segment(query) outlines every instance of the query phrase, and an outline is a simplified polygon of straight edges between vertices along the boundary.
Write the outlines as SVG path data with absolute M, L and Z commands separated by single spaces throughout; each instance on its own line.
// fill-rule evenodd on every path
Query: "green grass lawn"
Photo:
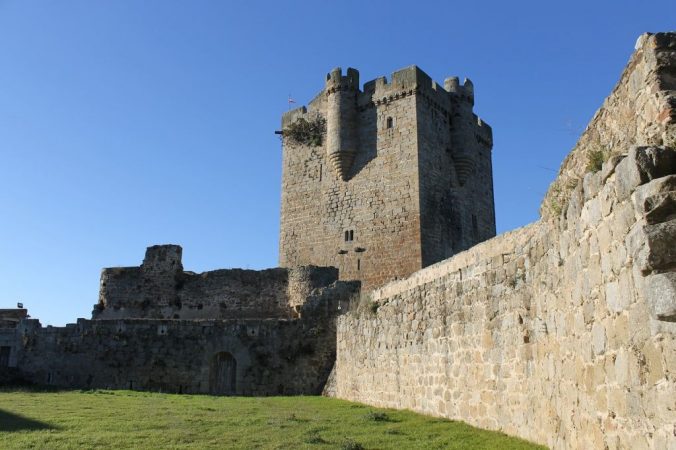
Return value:
M 74 391 L 44 392 L 24 390 L 0 390 L 0 449 L 103 448 L 144 448 L 312 449 L 505 449 L 539 449 L 544 448 L 500 433 L 481 430 L 463 423 L 433 418 L 406 411 L 386 410 L 340 400 L 318 397 L 273 397 L 257 398 L 162 394 L 127 391 Z

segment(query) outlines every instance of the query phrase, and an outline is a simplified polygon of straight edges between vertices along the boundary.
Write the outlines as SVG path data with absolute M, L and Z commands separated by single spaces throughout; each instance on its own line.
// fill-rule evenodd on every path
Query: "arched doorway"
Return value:
M 236 360 L 229 352 L 219 352 L 213 356 L 210 366 L 210 393 L 214 395 L 235 395 L 236 391 Z

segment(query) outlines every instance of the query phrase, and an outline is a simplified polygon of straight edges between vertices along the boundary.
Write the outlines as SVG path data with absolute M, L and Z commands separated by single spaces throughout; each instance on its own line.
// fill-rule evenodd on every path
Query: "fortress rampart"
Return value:
M 336 268 L 305 266 L 283 269 L 279 268 L 262 270 L 225 269 L 199 273 L 183 271 L 181 260 L 181 248 L 176 245 L 162 245 L 148 248 L 143 264 L 139 267 L 106 268 L 102 270 L 99 299 L 99 303 L 94 308 L 93 319 L 140 318 L 173 319 L 298 318 L 299 310 L 313 290 L 329 285 L 337 280 L 338 272 Z
M 62 387 L 155 390 L 170 392 L 240 395 L 279 395 L 318 394 L 322 390 L 335 359 L 335 316 L 347 310 L 350 300 L 359 290 L 359 282 L 338 282 L 335 268 L 303 267 L 257 271 L 236 269 L 197 273 L 183 271 L 181 260 L 182 248 L 174 244 L 149 247 L 141 267 L 109 268 L 102 271 L 99 303 L 95 307 L 92 320 L 81 319 L 64 327 L 42 327 L 37 319 L 27 319 L 0 335 L 10 340 L 13 348 L 10 366 L 19 368 L 24 379 L 35 383 Z
M 337 363 L 327 391 L 341 398 L 382 406 L 411 409 L 525 437 L 556 449 L 583 448 L 667 449 L 676 446 L 676 247 L 676 153 L 674 147 L 674 78 L 676 34 L 644 35 L 623 76 L 563 166 L 555 184 L 561 186 L 553 203 L 551 191 L 543 203 L 544 217 L 540 221 L 490 240 L 399 281 L 392 282 L 362 297 L 362 306 L 339 318 Z M 589 167 L 592 135 L 598 135 L 614 149 L 598 171 Z

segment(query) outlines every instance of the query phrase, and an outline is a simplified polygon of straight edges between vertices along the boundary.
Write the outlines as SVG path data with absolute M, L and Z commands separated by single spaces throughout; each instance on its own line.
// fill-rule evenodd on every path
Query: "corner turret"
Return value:
M 325 90 L 327 98 L 327 122 L 326 149 L 328 158 L 337 174 L 343 181 L 347 179 L 358 149 L 357 118 L 357 101 L 359 90 L 359 72 L 352 68 L 348 68 L 347 73 L 344 77 L 340 68 L 334 68 L 327 76 Z

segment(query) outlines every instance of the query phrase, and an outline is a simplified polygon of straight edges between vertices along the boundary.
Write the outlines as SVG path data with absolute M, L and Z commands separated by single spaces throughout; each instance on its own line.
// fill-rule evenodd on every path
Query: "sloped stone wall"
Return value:
M 674 74 L 674 34 L 645 35 L 618 85 L 590 125 L 594 130 L 614 130 L 613 151 L 598 172 L 589 167 L 586 134 L 562 167 L 555 196 L 550 192 L 543 205 L 545 219 L 493 239 L 397 282 L 393 282 L 363 297 L 360 306 L 338 320 L 337 362 L 332 376 L 331 389 L 338 397 L 381 406 L 411 409 L 525 437 L 558 449 L 579 448 L 676 449 L 676 154 L 666 139 L 674 134 L 674 113 L 656 107 L 617 112 L 621 104 L 637 97 L 666 106 L 674 103 L 664 81 Z M 654 144 L 646 128 L 658 124 L 661 147 L 634 146 Z M 643 83 L 628 89 L 626 83 Z

